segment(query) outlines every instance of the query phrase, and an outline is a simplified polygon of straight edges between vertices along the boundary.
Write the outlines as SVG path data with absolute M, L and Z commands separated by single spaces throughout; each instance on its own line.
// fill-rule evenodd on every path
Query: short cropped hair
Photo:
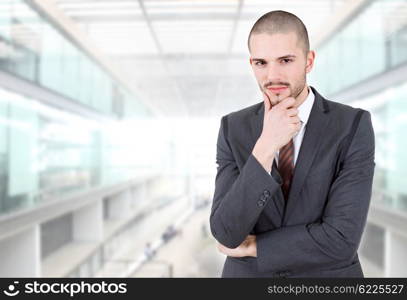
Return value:
M 306 55 L 310 49 L 309 43 L 309 39 L 307 30 L 303 22 L 295 15 L 289 12 L 280 10 L 274 10 L 276 11 L 271 11 L 265 14 L 258 19 L 253 26 L 249 34 L 248 41 L 248 47 L 250 52 L 250 39 L 253 34 L 267 33 L 269 34 L 294 32 L 297 36 L 297 40 L 299 44 L 303 49 L 305 54 Z

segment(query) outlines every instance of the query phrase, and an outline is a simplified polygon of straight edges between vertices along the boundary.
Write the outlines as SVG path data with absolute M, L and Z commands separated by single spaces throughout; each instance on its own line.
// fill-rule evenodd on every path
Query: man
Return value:
M 311 71 L 315 57 L 314 51 L 310 51 L 307 31 L 301 20 L 293 14 L 282 11 L 272 11 L 262 16 L 254 25 L 249 36 L 250 63 L 263 95 L 263 102 L 227 115 L 222 118 L 217 145 L 217 162 L 218 166 L 210 222 L 212 233 L 219 243 L 217 248 L 227 256 L 221 277 L 364 277 L 357 253 L 365 223 L 370 201 L 374 168 L 374 135 L 369 112 L 327 100 L 306 83 L 306 74 Z

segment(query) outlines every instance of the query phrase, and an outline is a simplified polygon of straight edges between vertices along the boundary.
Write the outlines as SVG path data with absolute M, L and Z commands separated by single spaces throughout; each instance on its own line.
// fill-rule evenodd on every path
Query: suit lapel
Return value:
M 327 113 L 329 110 L 326 100 L 320 95 L 317 92 L 312 86 L 311 88 L 315 96 L 315 100 L 312 108 L 305 132 L 296 164 L 292 181 L 287 205 L 286 206 L 286 210 L 284 216 L 283 225 L 286 223 L 290 215 L 294 210 L 296 204 L 300 201 L 299 196 L 303 185 L 321 143 L 322 136 L 327 136 L 326 130 L 327 130 L 329 118 Z

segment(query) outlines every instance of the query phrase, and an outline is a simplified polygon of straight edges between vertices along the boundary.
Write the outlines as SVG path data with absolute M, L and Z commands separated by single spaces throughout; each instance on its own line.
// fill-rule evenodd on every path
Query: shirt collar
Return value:
M 305 125 L 306 125 L 309 118 L 312 107 L 315 99 L 315 95 L 313 93 L 311 88 L 308 88 L 308 92 L 309 90 L 307 97 L 303 103 L 298 107 L 299 112 L 298 115 L 304 126 Z

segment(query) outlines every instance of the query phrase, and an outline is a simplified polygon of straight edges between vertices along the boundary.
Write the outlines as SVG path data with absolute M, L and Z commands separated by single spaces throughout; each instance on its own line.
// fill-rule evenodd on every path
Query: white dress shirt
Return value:
M 299 132 L 293 137 L 294 149 L 294 164 L 295 166 L 298 156 L 299 152 L 305 132 L 307 123 L 309 118 L 310 114 L 314 101 L 315 97 L 311 89 L 309 87 L 308 90 L 308 95 L 304 102 L 298 107 L 299 112 L 298 115 L 301 121 L 301 127 Z M 278 167 L 279 152 L 278 150 L 275 157 L 276 163 Z

